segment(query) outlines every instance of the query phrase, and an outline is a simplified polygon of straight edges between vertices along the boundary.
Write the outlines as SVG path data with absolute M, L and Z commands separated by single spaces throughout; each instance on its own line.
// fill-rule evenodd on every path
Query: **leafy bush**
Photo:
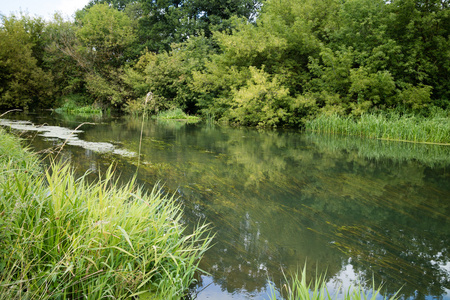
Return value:
M 232 107 L 230 111 L 230 117 L 243 125 L 253 125 L 274 127 L 285 122 L 287 116 L 288 100 L 288 89 L 279 84 L 279 80 L 275 77 L 271 79 L 269 75 L 263 71 L 250 66 L 251 77 L 248 81 L 246 86 L 234 91 L 233 96 Z

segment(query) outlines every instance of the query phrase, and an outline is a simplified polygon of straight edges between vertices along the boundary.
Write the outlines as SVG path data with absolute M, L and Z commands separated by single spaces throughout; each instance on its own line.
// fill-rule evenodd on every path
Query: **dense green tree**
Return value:
M 123 78 L 127 85 L 131 87 L 138 98 L 137 101 L 132 101 L 128 104 L 133 107 L 142 107 L 148 92 L 153 92 L 152 102 L 147 104 L 147 108 L 151 111 L 155 111 L 177 107 L 185 110 L 191 113 L 196 113 L 197 109 L 196 104 L 198 94 L 188 87 L 192 81 L 192 72 L 204 69 L 205 61 L 208 53 L 214 52 L 213 46 L 209 40 L 202 36 L 191 38 L 184 43 L 174 45 L 171 51 L 157 54 L 153 52 L 145 52 L 134 66 L 125 69 L 125 74 Z
M 397 57 L 393 66 L 392 71 L 397 80 L 400 87 L 404 87 L 409 85 L 418 86 L 423 85 L 432 87 L 432 91 L 433 101 L 435 105 L 444 106 L 448 107 L 450 99 L 450 88 L 449 88 L 450 76 L 450 1 L 446 0 L 394 0 L 388 5 L 390 13 L 386 29 L 390 36 L 401 48 L 401 55 Z
M 211 57 L 204 70 L 193 74 L 192 88 L 203 95 L 198 103 L 203 110 L 217 112 L 243 123 L 246 118 L 238 117 L 243 111 L 236 113 L 235 96 L 248 93 L 252 90 L 257 94 L 245 98 L 258 111 L 258 105 L 252 99 L 259 99 L 258 90 L 250 87 L 251 67 L 263 70 L 270 82 L 277 82 L 279 91 L 288 88 L 288 98 L 284 102 L 285 118 L 280 118 L 278 123 L 301 124 L 310 114 L 323 113 L 353 114 L 357 116 L 374 110 L 402 109 L 407 112 L 424 113 L 435 104 L 445 108 L 448 104 L 449 79 L 449 6 L 448 1 L 437 1 L 399 0 L 388 2 L 381 0 L 361 0 L 337 1 L 299 0 L 275 1 L 267 0 L 264 4 L 255 23 L 245 20 L 235 20 L 231 31 L 214 32 L 213 36 L 221 52 Z M 248 109 L 248 118 L 254 118 L 254 110 Z M 262 120 L 253 122 L 259 124 L 266 123 Z
M 77 26 L 71 20 L 65 20 L 60 14 L 55 14 L 53 20 L 48 23 L 46 27 L 46 37 L 48 41 L 45 49 L 44 64 L 52 73 L 54 82 L 57 89 L 57 96 L 59 97 L 71 94 L 81 94 L 86 93 L 84 75 L 90 64 L 88 60 L 79 50 L 80 44 L 76 36 Z
M 129 46 L 132 45 L 136 38 L 132 22 L 128 15 L 123 12 L 111 7 L 106 4 L 97 4 L 84 11 L 80 11 L 77 17 L 79 27 L 76 31 L 76 36 L 79 43 L 76 54 L 82 58 L 82 63 L 86 73 L 85 77 L 87 90 L 99 101 L 111 105 L 120 106 L 129 94 L 120 80 L 121 68 L 126 62 L 126 52 Z
M 204 91 L 204 98 L 199 103 L 204 110 L 212 110 L 216 115 L 228 117 L 242 123 L 243 119 L 237 116 L 242 114 L 242 110 L 238 113 L 232 111 L 240 106 L 229 105 L 236 101 L 242 104 L 243 98 L 233 99 L 237 95 L 247 94 L 246 98 L 253 104 L 266 101 L 257 95 L 249 97 L 248 93 L 252 90 L 257 91 L 249 79 L 256 68 L 264 71 L 265 77 L 268 82 L 276 83 L 278 87 L 272 86 L 271 89 L 278 89 L 283 92 L 287 89 L 286 97 L 292 98 L 283 100 L 283 117 L 274 122 L 268 122 L 273 126 L 279 125 L 289 121 L 287 116 L 290 103 L 295 96 L 303 91 L 310 77 L 308 67 L 308 57 L 316 55 L 320 48 L 320 41 L 315 33 L 317 29 L 312 26 L 307 14 L 298 9 L 301 1 L 290 0 L 292 1 L 266 1 L 260 15 L 255 24 L 243 19 L 235 19 L 234 29 L 230 32 L 214 32 L 214 38 L 220 47 L 221 53 L 211 57 L 211 62 L 207 64 L 206 70 L 194 73 L 194 79 L 193 88 L 200 92 Z M 269 105 L 273 110 L 267 113 L 273 116 L 277 115 L 278 108 Z M 265 120 L 260 122 L 255 120 L 251 124 L 269 125 Z M 243 89 L 242 94 L 236 91 Z M 247 107 L 248 112 L 253 108 Z M 255 103 L 254 99 L 261 99 Z
M 107 4 L 99 4 L 90 8 L 84 13 L 80 13 L 78 19 L 80 28 L 75 32 L 81 44 L 81 50 L 86 57 L 88 57 L 92 65 L 90 67 L 94 70 L 100 71 L 107 66 L 116 67 L 120 67 L 124 62 L 124 54 L 128 46 L 132 44 L 136 38 L 130 18 L 126 14 L 108 6 Z
M 238 0 L 216 1 L 194 0 L 140 0 L 136 1 L 124 0 L 92 0 L 86 8 L 92 7 L 93 5 L 101 3 L 106 3 L 117 9 L 127 12 L 136 22 L 136 27 L 138 35 L 138 42 L 133 46 L 140 51 L 145 49 L 158 52 L 171 50 L 171 44 L 183 42 L 192 37 L 203 35 L 207 37 L 211 36 L 212 28 L 219 30 L 224 30 L 228 28 L 232 25 L 229 19 L 233 16 L 245 17 L 251 19 L 255 18 L 261 5 L 260 1 L 254 0 Z
M 44 71 L 39 65 L 42 55 L 41 49 L 39 43 L 39 35 L 42 30 L 42 22 L 25 17 L 19 18 L 13 15 L 9 17 L 2 17 L 0 29 L 0 108 L 18 108 L 31 109 L 48 106 L 53 101 L 52 92 L 53 94 L 52 76 Z

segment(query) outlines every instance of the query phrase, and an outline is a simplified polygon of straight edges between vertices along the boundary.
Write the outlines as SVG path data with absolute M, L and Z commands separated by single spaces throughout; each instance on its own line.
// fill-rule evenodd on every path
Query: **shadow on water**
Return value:
M 384 285 L 384 293 L 395 293 L 399 288 L 404 298 L 423 299 L 428 296 L 450 300 L 450 146 L 423 145 L 308 134 L 289 131 L 264 131 L 242 128 L 229 128 L 186 123 L 148 120 L 144 127 L 138 181 L 150 188 L 157 182 L 163 182 L 168 193 L 176 193 L 184 207 L 186 224 L 192 226 L 202 221 L 211 222 L 216 233 L 215 244 L 202 260 L 200 267 L 208 272 L 210 276 L 199 276 L 199 283 L 192 289 L 199 299 L 267 299 L 269 276 L 278 290 L 283 283 L 283 273 L 297 272 L 307 261 L 309 278 L 314 278 L 316 270 L 326 274 L 329 288 L 333 289 L 340 285 L 347 286 L 354 280 Z M 141 119 L 104 118 L 82 127 L 76 137 L 88 143 L 108 143 L 119 149 L 133 153 L 138 153 Z M 79 145 L 66 145 L 61 155 L 72 162 L 81 174 L 88 170 L 94 173 L 105 170 L 113 161 L 122 179 L 126 180 L 136 172 L 137 158 L 122 156 L 120 152 L 108 151 L 100 153 Z M 35 116 L 15 114 L 13 118 L 30 120 L 36 124 L 48 124 L 73 129 L 85 120 L 69 120 L 59 116 Z M 35 133 L 28 133 L 32 146 L 39 150 L 62 144 L 61 140 L 44 138 Z

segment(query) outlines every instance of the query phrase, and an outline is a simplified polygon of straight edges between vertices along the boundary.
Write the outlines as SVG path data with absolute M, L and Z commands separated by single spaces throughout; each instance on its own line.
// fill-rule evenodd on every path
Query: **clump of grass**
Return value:
M 81 96 L 77 95 L 72 95 L 65 98 L 62 106 L 55 109 L 55 112 L 60 113 L 80 115 L 102 115 L 103 112 L 101 108 L 96 107 L 92 104 L 88 104 Z
M 14 139 L 0 130 L 0 299 L 101 299 L 105 298 L 122 299 L 150 291 L 164 299 L 175 299 L 183 297 L 193 280 L 200 259 L 209 246 L 211 239 L 207 225 L 199 225 L 193 233 L 187 234 L 185 227 L 181 225 L 181 209 L 173 199 L 162 195 L 157 188 L 148 194 L 132 182 L 120 187 L 113 178 L 113 171 L 110 169 L 94 183 L 90 183 L 83 177 L 76 179 L 68 165 L 53 163 L 47 171 L 41 167 L 36 157 L 21 150 L 17 155 L 4 147 L 19 147 Z
M 186 120 L 190 122 L 196 122 L 200 121 L 200 118 L 196 116 L 192 116 L 188 115 L 180 109 L 179 108 L 175 108 L 175 109 L 159 112 L 156 117 L 158 119 L 163 119 L 168 120 L 166 119 L 175 120 Z
M 307 282 L 306 277 L 306 265 L 300 274 L 296 273 L 289 278 L 285 277 L 286 284 L 283 285 L 281 292 L 282 299 L 293 300 L 330 300 L 334 299 L 351 300 L 374 300 L 380 297 L 381 286 L 377 290 L 374 286 L 370 291 L 366 292 L 360 284 L 356 286 L 348 288 L 348 290 L 344 291 L 339 288 L 336 290 L 334 295 L 331 295 L 328 290 L 326 285 L 325 276 L 317 276 L 314 281 Z M 383 296 L 383 299 L 395 300 L 399 299 L 398 292 L 390 297 Z M 272 288 L 272 293 L 270 296 L 270 300 L 275 300 L 279 299 Z M 341 291 L 343 295 L 340 295 Z
M 427 117 L 412 115 L 401 115 L 397 113 L 385 114 L 364 114 L 359 118 L 355 118 L 350 116 L 344 117 L 336 115 L 321 115 L 314 119 L 306 123 L 306 130 L 316 132 L 323 133 L 349 135 L 388 140 L 399 141 L 405 141 L 425 143 L 435 143 L 450 144 L 450 119 L 448 113 L 442 112 L 436 112 Z

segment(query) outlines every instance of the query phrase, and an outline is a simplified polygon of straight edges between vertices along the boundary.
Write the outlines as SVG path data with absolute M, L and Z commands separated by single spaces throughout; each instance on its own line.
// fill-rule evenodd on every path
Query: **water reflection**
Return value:
M 402 287 L 401 295 L 419 300 L 428 296 L 449 298 L 450 258 L 449 248 L 450 242 L 450 147 L 310 135 L 287 131 L 262 131 L 167 122 L 147 121 L 140 141 L 141 119 L 104 119 L 85 127 L 78 137 L 87 142 L 104 142 L 137 154 L 141 142 L 141 162 L 139 168 L 139 181 L 151 187 L 155 182 L 162 181 L 167 191 L 176 193 L 184 206 L 187 225 L 205 220 L 212 223 L 217 234 L 214 247 L 208 252 L 200 266 L 212 275 L 199 277 L 199 283 L 194 289 L 198 299 L 262 299 L 267 294 L 269 276 L 279 290 L 283 282 L 282 269 L 287 273 L 300 269 L 307 261 L 309 278 L 314 278 L 316 270 L 326 273 L 329 287 L 334 288 L 341 283 L 345 285 L 356 279 L 379 285 L 384 282 L 384 292 L 393 293 Z M 113 160 L 123 179 L 136 173 L 137 159 L 111 153 L 101 154 L 70 145 L 63 153 L 83 172 L 88 169 L 94 172 L 104 170 Z M 75 129 L 76 121 L 53 118 L 43 119 L 39 121 Z M 34 146 L 42 149 L 50 145 L 38 137 L 33 139 Z

